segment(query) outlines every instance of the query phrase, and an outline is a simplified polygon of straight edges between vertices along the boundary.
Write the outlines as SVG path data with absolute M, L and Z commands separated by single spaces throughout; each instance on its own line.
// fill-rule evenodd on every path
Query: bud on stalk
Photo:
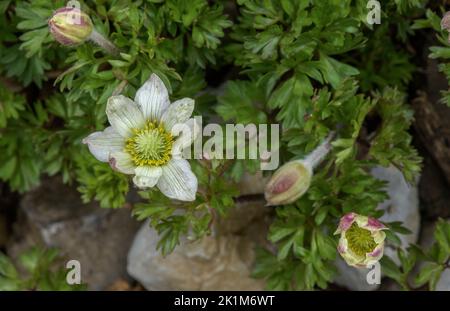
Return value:
M 336 132 L 331 132 L 322 144 L 320 145 L 304 159 L 291 161 L 285 164 L 275 172 L 267 184 L 265 190 L 265 196 L 267 203 L 269 206 L 290 204 L 299 198 L 309 189 L 314 169 L 319 165 L 329 152 L 331 149 L 331 142 Z
M 449 37 L 448 41 L 450 42 L 450 12 L 447 12 L 444 16 L 441 21 L 441 29 L 444 30 L 444 29 L 448 31 L 449 33 Z
M 90 40 L 94 42 L 111 54 L 116 55 L 118 54 L 118 50 L 114 45 L 95 30 L 91 18 L 84 12 L 77 8 L 67 7 L 56 10 L 48 22 L 49 30 L 55 40 L 65 46 L 75 46 L 83 43 L 88 40 Z
M 61 8 L 56 10 L 48 22 L 50 32 L 56 41 L 66 46 L 72 46 L 80 44 L 87 40 L 93 31 L 93 25 L 89 16 L 82 11 L 76 8 Z
M 444 30 L 444 29 L 449 30 L 450 28 L 450 12 L 447 12 L 443 17 L 441 21 L 441 29 Z

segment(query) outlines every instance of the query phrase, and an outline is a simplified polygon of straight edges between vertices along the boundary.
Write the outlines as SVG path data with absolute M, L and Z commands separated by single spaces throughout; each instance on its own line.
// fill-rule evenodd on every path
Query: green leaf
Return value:
M 20 281 L 3 277 L 0 274 L 0 291 L 16 291 L 21 289 L 20 286 Z
M 273 233 L 269 234 L 269 237 L 268 237 L 271 242 L 275 243 L 288 236 L 291 235 L 297 231 L 297 229 L 295 228 L 281 228 L 277 229 L 274 227 L 270 228 L 272 229 Z
M 340 62 L 334 59 L 323 54 L 320 54 L 320 71 L 321 71 L 325 81 L 330 83 L 334 87 L 332 88 L 337 88 L 343 81 L 345 79 L 351 76 L 359 75 L 359 71 L 355 68 L 346 64 Z
M 401 283 L 402 277 L 403 279 L 402 273 L 395 262 L 390 258 L 388 256 L 384 256 L 381 260 L 382 270 L 382 272 L 386 274 L 389 277 L 395 280 L 400 283 Z
M 450 223 L 445 221 L 441 219 L 436 223 L 436 228 L 434 233 L 434 237 L 438 244 L 440 249 L 440 258 L 439 258 L 441 263 L 445 263 L 450 257 Z
M 82 195 L 83 202 L 88 202 L 92 199 L 99 201 L 101 208 L 117 208 L 122 207 L 125 203 L 125 197 L 129 188 L 129 181 L 126 175 L 113 171 L 109 165 L 98 161 L 92 156 L 90 154 L 82 153 L 82 157 L 77 158 L 78 169 L 76 171 L 77 176 L 76 177 L 79 184 L 78 190 Z
M 7 256 L 0 252 L 0 276 L 3 276 L 9 279 L 15 279 L 18 277 L 18 273 L 16 269 L 11 261 Z
M 417 286 L 422 286 L 427 283 L 429 283 L 429 286 L 430 290 L 434 290 L 436 284 L 439 279 L 441 274 L 444 269 L 443 266 L 435 263 L 427 262 L 421 269 L 419 273 L 415 279 L 415 282 Z
M 33 248 L 23 253 L 19 256 L 19 260 L 23 267 L 26 268 L 29 273 L 34 273 L 38 268 L 40 264 L 41 257 L 43 254 L 43 250 L 42 250 L 38 248 Z
M 294 244 L 295 236 L 292 236 L 287 240 L 280 243 L 280 246 L 278 250 L 278 260 L 283 260 L 288 256 L 289 252 Z
M 315 231 L 315 237 L 319 254 L 320 254 L 321 258 L 328 259 L 334 259 L 336 256 L 336 246 L 334 242 L 330 237 L 326 236 L 319 231 Z

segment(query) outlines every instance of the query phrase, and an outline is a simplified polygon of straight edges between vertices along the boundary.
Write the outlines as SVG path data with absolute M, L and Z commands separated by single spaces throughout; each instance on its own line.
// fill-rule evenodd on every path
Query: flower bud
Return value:
M 61 8 L 55 11 L 53 15 L 48 22 L 50 32 L 56 41 L 66 46 L 71 46 L 83 43 L 83 42 L 89 38 L 93 30 L 93 25 L 89 16 L 78 8 L 64 7 L 66 8 Z
M 449 32 L 448 42 L 450 42 L 450 12 L 447 12 L 444 16 L 441 21 L 441 30 L 447 30 L 447 32 Z
M 443 17 L 441 21 L 441 28 L 442 30 L 447 29 L 445 30 L 450 30 L 450 12 L 447 12 Z
M 293 202 L 303 195 L 308 189 L 310 185 L 313 172 L 312 171 L 312 167 L 307 162 L 298 160 L 296 161 L 292 161 L 285 164 L 274 173 L 265 188 L 265 198 L 268 206 L 289 204 Z
M 341 234 L 338 246 L 338 251 L 348 265 L 356 267 L 367 267 L 376 263 L 382 258 L 384 249 L 384 242 L 386 235 L 383 231 L 387 229 L 387 227 L 374 218 L 359 215 L 355 213 L 349 213 L 342 217 L 338 228 L 334 234 Z
M 335 132 L 331 132 L 325 140 L 308 155 L 302 160 L 290 161 L 277 170 L 266 185 L 265 196 L 268 206 L 289 204 L 292 203 L 302 196 L 309 188 L 313 174 L 313 169 L 317 167 L 326 156 L 331 149 L 331 142 L 335 135 Z

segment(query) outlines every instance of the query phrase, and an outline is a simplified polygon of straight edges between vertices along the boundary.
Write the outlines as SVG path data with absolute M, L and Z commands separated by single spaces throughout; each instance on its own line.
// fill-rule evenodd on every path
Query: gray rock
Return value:
M 90 290 L 101 290 L 106 288 L 119 278 L 127 278 L 126 267 L 126 255 L 134 235 L 138 229 L 139 223 L 131 218 L 131 210 L 124 208 L 115 210 L 109 209 L 102 209 L 95 203 L 83 204 L 80 199 L 80 195 L 75 189 L 62 184 L 58 178 L 53 178 L 46 181 L 39 187 L 25 195 L 20 205 L 20 222 L 16 225 L 14 240 L 9 244 L 8 253 L 14 257 L 29 247 L 39 244 L 49 247 L 56 247 L 67 260 L 78 260 L 81 265 L 82 282 L 87 283 Z
M 158 235 L 147 223 L 143 225 L 136 236 L 128 255 L 128 273 L 149 290 L 264 290 L 264 281 L 254 279 L 250 276 L 255 255 L 254 251 L 255 245 L 265 243 L 265 238 L 270 221 L 263 201 L 240 203 L 227 219 L 219 223 L 216 236 L 207 236 L 197 241 L 192 242 L 184 238 L 172 253 L 164 257 L 156 249 L 156 245 L 159 239 Z
M 428 221 L 424 221 L 421 231 L 420 235 L 420 239 L 419 243 L 421 247 L 425 250 L 428 250 L 432 245 L 435 241 L 434 234 L 436 223 L 434 222 Z
M 347 288 L 354 291 L 369 291 L 378 289 L 380 285 L 374 284 L 372 285 L 367 282 L 367 275 L 371 270 L 364 268 L 355 268 L 348 266 L 346 262 L 340 257 L 335 261 L 335 263 L 338 273 L 335 278 L 334 282 L 339 285 Z
M 381 180 L 388 181 L 387 191 L 390 198 L 377 207 L 386 212 L 381 219 L 384 222 L 388 222 L 401 221 L 405 227 L 411 230 L 412 234 L 408 235 L 399 235 L 402 243 L 402 247 L 405 248 L 411 243 L 417 242 L 420 229 L 420 225 L 419 202 L 417 186 L 408 184 L 399 170 L 393 167 L 386 168 L 382 167 L 377 167 L 372 170 L 373 176 Z M 366 280 L 368 269 L 357 269 L 346 265 L 340 257 L 336 264 L 338 271 L 338 275 L 335 281 L 338 285 L 344 286 L 352 290 L 375 290 L 380 287 L 377 285 L 369 285 Z M 385 248 L 385 255 L 391 257 L 394 261 L 398 262 L 397 254 L 388 244 Z
M 416 243 L 418 239 L 420 230 L 420 222 L 419 203 L 418 190 L 416 185 L 411 185 L 407 183 L 402 174 L 397 168 L 392 167 L 388 168 L 378 167 L 372 171 L 373 176 L 381 180 L 389 181 L 387 191 L 390 198 L 378 206 L 378 208 L 385 211 L 384 215 L 381 217 L 381 221 L 388 223 L 398 221 L 402 222 L 404 227 L 408 228 L 411 232 L 411 234 L 405 235 L 398 235 L 401 241 L 401 246 L 404 248 L 408 247 L 410 243 Z M 385 250 L 385 255 L 387 255 L 399 263 L 395 250 L 388 245 Z
M 436 286 L 436 290 L 439 291 L 450 291 L 450 269 L 446 269 L 441 275 L 440 279 L 437 284 Z

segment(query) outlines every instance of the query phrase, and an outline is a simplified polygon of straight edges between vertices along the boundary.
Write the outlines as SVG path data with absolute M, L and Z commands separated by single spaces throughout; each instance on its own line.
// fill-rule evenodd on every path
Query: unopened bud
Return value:
M 306 156 L 304 160 L 297 160 L 291 161 L 285 164 L 274 173 L 265 188 L 265 196 L 268 206 L 279 205 L 291 204 L 299 198 L 309 189 L 314 170 L 320 162 L 324 159 L 331 149 L 331 140 L 335 137 L 335 132 L 331 132 L 322 144 L 321 144 L 307 156 Z
M 303 161 L 292 161 L 285 164 L 275 172 L 267 184 L 265 190 L 265 198 L 268 205 L 282 205 L 292 203 L 304 194 L 308 189 L 310 185 L 313 173 L 312 171 L 312 167 Z
M 67 7 L 61 8 L 55 11 L 53 15 L 48 22 L 50 32 L 56 41 L 66 46 L 71 46 L 83 43 L 85 41 L 89 38 L 93 30 L 93 24 L 89 16 L 78 8 Z
M 442 30 L 447 29 L 445 30 L 450 30 L 450 12 L 447 12 L 444 16 L 441 21 L 441 28 Z
M 449 32 L 448 42 L 450 42 L 450 12 L 447 12 L 444 16 L 441 21 L 441 29 L 444 30 L 444 29 L 448 31 L 446 32 Z

